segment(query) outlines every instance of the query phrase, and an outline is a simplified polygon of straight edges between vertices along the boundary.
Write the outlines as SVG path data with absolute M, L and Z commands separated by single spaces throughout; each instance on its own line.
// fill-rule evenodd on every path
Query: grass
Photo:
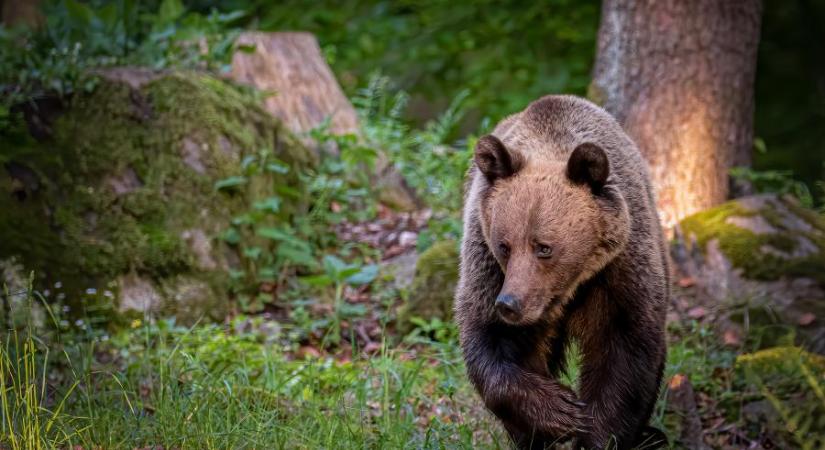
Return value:
M 304 358 L 284 336 L 269 336 L 243 316 L 228 325 L 202 324 L 184 328 L 172 320 L 136 322 L 112 335 L 96 327 L 68 333 L 31 323 L 5 333 L 0 351 L 0 449 L 110 449 L 159 448 L 169 449 L 280 448 L 509 448 L 507 437 L 496 421 L 484 409 L 467 380 L 454 332 L 443 332 L 446 342 L 430 341 L 421 332 L 405 343 L 395 343 L 389 334 L 378 350 L 368 355 L 357 348 L 338 348 L 338 354 Z M 816 450 L 823 443 L 818 423 L 791 415 L 790 411 L 806 411 L 806 416 L 820 421 L 823 376 L 814 365 L 803 371 L 781 371 L 782 389 L 769 372 L 743 374 L 737 367 L 737 352 L 721 346 L 712 331 L 695 323 L 672 324 L 665 380 L 678 373 L 686 375 L 697 392 L 698 406 L 703 421 L 723 417 L 726 425 L 754 437 L 768 432 L 781 448 L 784 442 Z M 681 416 L 668 405 L 668 391 L 664 389 L 650 422 L 667 433 L 671 442 L 678 442 Z M 746 404 L 766 398 L 781 418 L 774 424 L 762 424 L 757 428 L 742 415 Z M 814 403 L 798 403 L 799 388 L 810 385 Z M 578 361 L 572 350 L 567 383 L 575 384 Z M 790 384 L 795 373 L 808 382 Z M 29 293 L 28 308 L 34 308 L 35 298 Z
M 464 378 L 460 357 L 454 346 L 434 344 L 421 349 L 393 349 L 385 345 L 371 357 L 354 357 L 351 361 L 328 357 L 298 360 L 255 333 L 235 333 L 220 325 L 175 326 L 171 320 L 137 326 L 103 340 L 103 333 L 51 345 L 62 357 L 49 359 L 44 344 L 31 334 L 23 338 L 16 332 L 6 335 L 0 355 L 3 382 L 0 448 L 141 448 L 146 447 L 214 449 L 233 448 L 504 448 L 507 441 L 499 429 L 480 407 Z

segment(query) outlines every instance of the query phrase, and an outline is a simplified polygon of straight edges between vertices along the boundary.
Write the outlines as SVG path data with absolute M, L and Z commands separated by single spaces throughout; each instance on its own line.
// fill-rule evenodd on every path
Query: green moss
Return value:
M 299 169 L 314 164 L 314 157 L 264 109 L 257 93 L 202 74 L 169 73 L 134 89 L 123 82 L 103 80 L 92 93 L 74 97 L 53 125 L 50 139 L 35 144 L 36 152 L 27 152 L 22 163 L 38 177 L 37 187 L 24 186 L 25 200 L 18 200 L 21 182 L 0 169 L 0 254 L 19 256 L 24 265 L 78 293 L 88 287 L 101 287 L 117 276 L 132 271 L 157 279 L 182 274 L 197 274 L 196 260 L 181 235 L 184 230 L 198 227 L 211 237 L 223 230 L 233 214 L 243 208 L 243 198 L 223 195 L 214 190 L 215 181 L 238 174 L 242 158 L 268 148 L 293 169 L 283 176 L 282 184 L 297 186 Z M 210 285 L 220 284 L 221 276 L 210 277 Z
M 718 240 L 720 249 L 735 267 L 741 268 L 745 277 L 761 280 L 774 280 L 784 276 L 813 278 L 825 286 L 825 241 L 820 233 L 801 233 L 820 249 L 807 257 L 787 258 L 762 251 L 767 246 L 785 253 L 792 253 L 797 249 L 799 232 L 787 229 L 782 216 L 773 203 L 767 202 L 767 206 L 759 210 L 746 209 L 735 200 L 685 218 L 680 224 L 685 235 L 694 237 L 701 250 L 705 251 L 709 242 L 714 239 Z M 757 215 L 762 216 L 768 224 L 775 228 L 776 232 L 759 234 L 729 222 L 730 217 L 752 217 Z M 787 200 L 774 200 L 779 201 L 793 213 L 807 220 L 812 220 L 809 213 L 816 215 Z M 816 229 L 821 229 L 822 219 L 812 224 Z
M 416 317 L 428 320 L 436 317 L 443 320 L 450 320 L 452 316 L 452 307 L 454 294 L 458 279 L 458 271 L 459 255 L 457 242 L 449 240 L 436 243 L 421 254 L 416 264 L 416 272 L 410 290 L 410 294 L 407 302 L 399 313 L 399 327 L 404 333 L 413 329 L 409 319 Z
M 792 199 L 784 199 L 785 205 L 795 214 L 804 220 L 815 229 L 825 233 L 825 214 L 815 212 L 802 206 L 798 202 L 791 198 Z
M 801 374 L 800 366 L 803 365 L 815 374 L 825 377 L 825 357 L 808 352 L 798 347 L 792 346 L 783 346 L 765 349 L 752 353 L 739 355 L 736 359 L 736 367 L 753 371 L 763 379 L 773 379 L 786 380 L 790 378 L 799 379 Z

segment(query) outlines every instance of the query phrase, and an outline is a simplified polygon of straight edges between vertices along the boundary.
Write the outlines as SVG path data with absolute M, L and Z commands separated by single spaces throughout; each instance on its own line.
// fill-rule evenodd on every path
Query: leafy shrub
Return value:
M 797 347 L 787 346 L 762 350 L 755 353 L 740 355 L 736 361 L 737 365 L 744 373 L 745 378 L 770 404 L 779 416 L 783 430 L 791 436 L 791 440 L 801 449 L 812 450 L 825 448 L 825 358 L 819 355 L 809 353 Z
M 463 91 L 454 98 L 447 109 L 436 119 L 431 121 L 421 130 L 415 129 L 404 123 L 401 117 L 408 104 L 408 95 L 401 90 L 392 95 L 389 78 L 376 75 L 370 81 L 367 87 L 359 91 L 353 102 L 365 122 L 364 134 L 369 142 L 386 152 L 409 184 L 414 188 L 421 199 L 437 213 L 456 214 L 461 208 L 464 177 L 471 161 L 475 138 L 470 137 L 451 143 L 450 138 L 455 133 L 466 110 L 466 103 L 469 97 L 468 91 Z
M 0 125 L 11 106 L 47 95 L 65 96 L 80 90 L 90 90 L 95 84 L 94 70 L 111 66 L 133 65 L 151 67 L 156 69 L 179 68 L 224 69 L 230 61 L 237 31 L 230 26 L 243 14 L 239 12 L 220 13 L 215 10 L 206 15 L 187 11 L 180 0 L 164 0 L 160 2 L 145 2 L 126 0 L 82 2 L 78 0 L 53 0 L 44 2 L 45 22 L 39 29 L 23 27 L 12 29 L 0 26 L 0 91 L 3 95 L 0 104 Z
M 243 7 L 258 19 L 256 26 L 264 30 L 305 30 L 316 34 L 330 62 L 347 90 L 353 92 L 366 81 L 375 70 L 380 70 L 396 82 L 400 88 L 411 92 L 416 100 L 429 99 L 432 104 L 425 106 L 419 100 L 413 117 L 428 119 L 447 106 L 445 99 L 455 98 L 462 90 L 468 90 L 467 106 L 486 116 L 499 117 L 523 108 L 527 102 L 547 93 L 560 92 L 585 93 L 594 52 L 599 9 L 599 1 L 554 0 L 549 2 L 532 2 L 523 0 L 458 2 L 439 0 L 369 1 L 324 1 L 290 0 L 273 7 L 271 0 L 230 0 L 223 3 L 227 9 Z
M 746 167 L 736 167 L 731 169 L 730 173 L 734 178 L 746 181 L 752 185 L 756 191 L 761 193 L 766 192 L 781 194 L 790 194 L 797 198 L 803 206 L 810 208 L 814 206 L 814 199 L 807 185 L 804 183 L 793 178 L 793 172 L 785 170 L 773 170 L 759 171 Z
M 263 149 L 241 162 L 238 174 L 216 182 L 215 189 L 235 195 L 244 195 L 248 206 L 234 217 L 231 225 L 221 236 L 226 243 L 237 248 L 240 254 L 242 270 L 232 272 L 235 288 L 243 312 L 260 312 L 273 296 L 258 292 L 262 284 L 278 285 L 297 275 L 321 275 L 303 278 L 315 286 L 340 285 L 352 274 L 340 278 L 340 272 L 349 273 L 351 267 L 333 255 L 326 255 L 320 265 L 323 254 L 339 251 L 335 226 L 345 220 L 359 221 L 371 217 L 375 210 L 368 175 L 374 163 L 376 152 L 360 143 L 354 136 L 331 135 L 325 126 L 309 133 L 317 144 L 335 144 L 339 155 L 324 154 L 316 167 L 301 170 L 297 175 L 298 184 L 290 183 L 284 175 L 294 169 L 276 158 L 269 149 Z M 298 210 L 287 210 L 281 206 L 288 203 L 300 205 Z

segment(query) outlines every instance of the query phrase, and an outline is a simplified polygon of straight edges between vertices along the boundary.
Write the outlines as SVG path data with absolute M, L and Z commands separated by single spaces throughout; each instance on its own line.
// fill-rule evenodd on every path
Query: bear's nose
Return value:
M 520 306 L 518 301 L 512 294 L 501 294 L 496 298 L 495 305 L 497 311 L 505 320 L 514 321 L 519 320 L 521 313 Z

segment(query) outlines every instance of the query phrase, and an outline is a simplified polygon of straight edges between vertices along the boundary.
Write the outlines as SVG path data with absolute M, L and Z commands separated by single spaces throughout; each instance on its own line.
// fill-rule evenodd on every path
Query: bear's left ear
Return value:
M 607 156 L 603 149 L 597 145 L 592 143 L 583 143 L 576 147 L 569 158 L 567 165 L 567 176 L 574 184 L 585 184 L 589 186 L 594 193 L 600 191 L 605 184 L 609 174 L 609 164 Z

